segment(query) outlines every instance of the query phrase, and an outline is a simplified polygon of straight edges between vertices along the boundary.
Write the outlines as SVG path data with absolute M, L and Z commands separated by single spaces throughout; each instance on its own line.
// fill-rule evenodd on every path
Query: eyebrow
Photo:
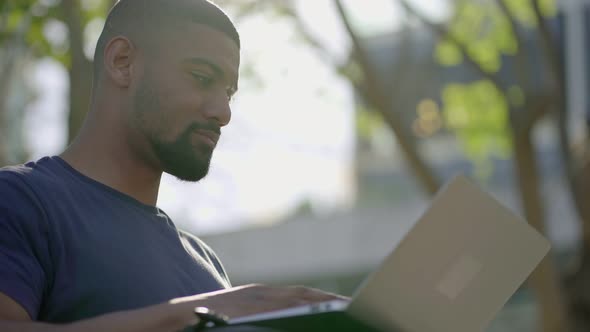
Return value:
M 228 79 L 227 75 L 221 67 L 215 63 L 207 59 L 198 57 L 196 58 L 189 58 L 185 60 L 187 62 L 196 65 L 204 65 L 210 68 L 215 74 L 217 76 L 221 78 Z M 237 79 L 232 82 L 230 87 L 234 90 L 232 91 L 234 92 L 238 90 Z

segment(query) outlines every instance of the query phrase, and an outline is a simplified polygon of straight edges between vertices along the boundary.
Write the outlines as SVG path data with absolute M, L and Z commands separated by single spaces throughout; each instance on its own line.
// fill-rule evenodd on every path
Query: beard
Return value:
M 194 182 L 198 181 L 205 177 L 208 173 L 213 149 L 205 144 L 193 145 L 191 139 L 194 130 L 192 125 L 184 131 L 177 139 L 171 142 L 166 142 L 155 137 L 150 140 L 152 148 L 162 167 L 163 171 L 174 176 L 180 180 Z
M 208 174 L 213 148 L 203 143 L 193 144 L 192 137 L 195 130 L 204 129 L 220 132 L 219 126 L 209 123 L 194 123 L 190 125 L 177 137 L 170 141 L 162 139 L 161 134 L 167 130 L 161 118 L 165 112 L 162 108 L 157 92 L 149 86 L 148 78 L 144 78 L 134 97 L 135 104 L 134 115 L 140 130 L 147 138 L 154 154 L 159 162 L 162 171 L 184 181 L 195 182 L 200 180 Z

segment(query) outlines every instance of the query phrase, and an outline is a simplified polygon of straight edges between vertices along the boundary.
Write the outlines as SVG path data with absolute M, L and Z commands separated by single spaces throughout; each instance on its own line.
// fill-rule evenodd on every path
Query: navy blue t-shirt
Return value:
M 221 264 L 212 250 L 197 238 L 177 229 L 168 216 L 156 207 L 143 204 L 129 196 L 91 179 L 78 172 L 58 157 L 46 157 L 34 162 L 0 169 L 0 291 L 13 299 L 25 308 L 33 320 L 51 322 L 69 322 L 115 311 L 133 309 L 164 302 L 173 298 L 213 291 L 229 287 L 230 283 Z

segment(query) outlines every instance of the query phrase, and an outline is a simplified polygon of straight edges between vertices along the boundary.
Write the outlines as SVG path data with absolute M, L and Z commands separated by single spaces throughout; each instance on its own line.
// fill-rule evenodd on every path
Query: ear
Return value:
M 123 36 L 118 36 L 111 39 L 105 47 L 104 56 L 104 65 L 106 74 L 110 79 L 113 82 L 118 86 L 122 88 L 128 88 L 132 80 L 133 67 L 136 53 L 136 49 L 132 42 L 127 38 Z

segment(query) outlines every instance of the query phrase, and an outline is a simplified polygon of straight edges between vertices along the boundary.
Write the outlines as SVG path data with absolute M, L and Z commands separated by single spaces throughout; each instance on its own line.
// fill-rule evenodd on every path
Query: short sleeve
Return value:
M 44 226 L 43 213 L 40 204 L 25 182 L 16 175 L 0 170 L 0 291 L 14 300 L 25 309 L 33 320 L 37 319 L 45 290 L 47 285 L 48 255 L 47 233 Z
M 193 249 L 204 259 L 206 259 L 211 266 L 214 267 L 219 276 L 222 278 L 226 288 L 230 288 L 231 284 L 230 280 L 220 260 L 215 253 L 207 244 L 197 237 L 186 231 L 180 230 L 179 232 L 180 236 L 186 238 L 189 242 Z

